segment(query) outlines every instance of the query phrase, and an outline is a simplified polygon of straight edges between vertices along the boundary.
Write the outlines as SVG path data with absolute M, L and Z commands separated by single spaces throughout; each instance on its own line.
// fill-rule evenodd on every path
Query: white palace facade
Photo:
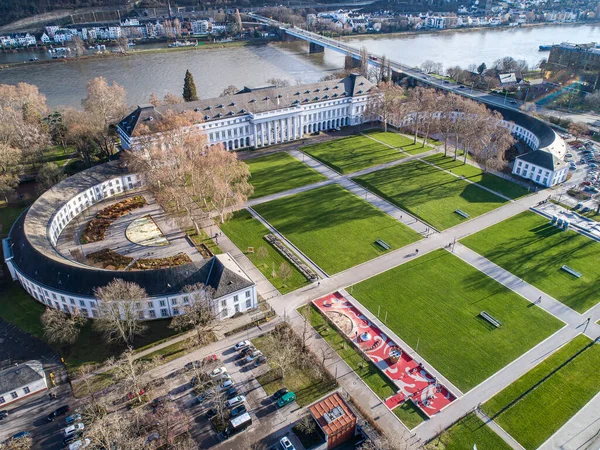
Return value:
M 228 150 L 263 147 L 301 139 L 305 134 L 364 123 L 368 99 L 374 85 L 362 76 L 352 74 L 342 79 L 326 81 L 306 85 L 286 87 L 244 88 L 236 94 L 180 104 L 155 107 L 151 105 L 141 105 L 117 125 L 123 149 L 137 149 L 143 146 L 140 134 L 144 124 L 150 129 L 169 110 L 176 112 L 187 111 L 194 111 L 198 113 L 200 123 L 193 126 L 206 135 L 211 145 L 221 144 Z

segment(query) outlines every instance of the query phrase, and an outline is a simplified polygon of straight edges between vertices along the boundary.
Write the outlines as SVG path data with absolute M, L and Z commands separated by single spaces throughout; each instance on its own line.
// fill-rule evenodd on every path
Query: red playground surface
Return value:
M 338 291 L 327 296 L 314 301 L 314 305 L 325 314 L 333 312 L 339 313 L 351 320 L 353 329 L 347 335 L 357 347 L 369 357 L 373 362 L 398 388 L 398 392 L 384 401 L 388 408 L 393 409 L 408 399 L 412 400 L 429 418 L 438 413 L 456 398 L 418 363 L 413 360 L 407 353 L 396 344 L 346 299 Z

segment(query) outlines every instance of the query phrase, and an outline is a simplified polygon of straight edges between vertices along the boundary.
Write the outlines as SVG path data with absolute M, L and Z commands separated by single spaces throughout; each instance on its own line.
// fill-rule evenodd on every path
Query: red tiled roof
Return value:
M 326 434 L 330 436 L 334 435 L 346 429 L 350 426 L 356 423 L 356 418 L 347 405 L 338 393 L 335 393 L 330 396 L 315 404 L 310 407 L 311 413 Z M 341 407 L 344 412 L 344 414 L 329 423 L 328 424 L 324 416 L 325 414 L 330 412 L 337 406 Z

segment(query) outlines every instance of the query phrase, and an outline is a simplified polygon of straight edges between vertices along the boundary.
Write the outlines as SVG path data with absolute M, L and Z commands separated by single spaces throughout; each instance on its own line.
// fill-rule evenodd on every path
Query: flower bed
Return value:
M 185 253 L 180 253 L 169 257 L 159 258 L 146 258 L 148 259 L 141 258 L 136 261 L 131 268 L 133 270 L 141 270 L 156 269 L 165 268 L 187 264 L 192 262 L 189 256 Z
M 106 231 L 115 220 L 135 209 L 140 208 L 147 204 L 144 197 L 138 195 L 121 201 L 108 206 L 96 214 L 95 218 L 88 223 L 80 238 L 80 242 L 83 244 L 100 241 L 104 239 Z
M 87 257 L 95 266 L 110 270 L 122 270 L 126 268 L 133 260 L 133 258 L 124 256 L 110 249 L 102 249 L 102 250 L 88 254 Z

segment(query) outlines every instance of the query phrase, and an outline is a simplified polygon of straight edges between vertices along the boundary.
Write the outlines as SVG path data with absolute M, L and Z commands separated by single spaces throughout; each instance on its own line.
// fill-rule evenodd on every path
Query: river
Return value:
M 269 78 L 284 78 L 293 83 L 306 83 L 318 81 L 322 77 L 343 67 L 344 59 L 342 55 L 328 50 L 321 54 L 308 55 L 308 44 L 301 42 L 274 43 L 269 45 L 131 55 L 131 56 L 20 66 L 0 70 L 0 83 L 14 84 L 24 82 L 37 85 L 46 96 L 51 107 L 62 105 L 79 106 L 89 80 L 97 76 L 103 76 L 124 86 L 128 94 L 128 102 L 133 105 L 146 102 L 153 91 L 161 97 L 169 92 L 180 95 L 186 68 L 193 72 L 199 96 L 207 98 L 219 95 L 228 85 L 256 87 L 264 85 Z M 347 41 L 357 47 L 366 46 L 372 53 L 383 54 L 393 59 L 412 66 L 419 65 L 427 59 L 443 63 L 445 68 L 458 64 L 465 68 L 470 64 L 485 62 L 489 65 L 496 59 L 507 56 L 526 60 L 532 66 L 548 54 L 538 51 L 538 46 L 566 41 L 577 43 L 600 41 L 600 26 L 584 25 L 569 25 L 507 29 L 491 29 L 463 32 L 437 33 L 383 37 L 370 37 L 352 38 Z

